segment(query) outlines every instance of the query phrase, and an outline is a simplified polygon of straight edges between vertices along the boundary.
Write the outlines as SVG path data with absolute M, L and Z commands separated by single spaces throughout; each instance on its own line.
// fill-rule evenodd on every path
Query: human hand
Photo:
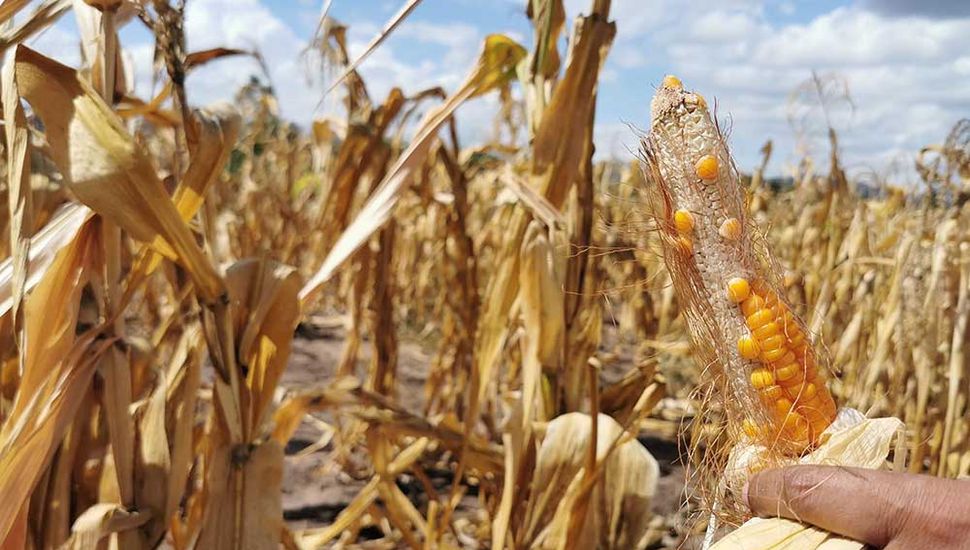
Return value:
M 743 497 L 754 514 L 763 517 L 782 517 L 810 524 L 826 530 L 879 548 L 912 550 L 925 549 L 970 549 L 970 481 L 937 478 L 929 476 L 844 467 L 799 465 L 760 472 L 751 477 L 743 492 Z

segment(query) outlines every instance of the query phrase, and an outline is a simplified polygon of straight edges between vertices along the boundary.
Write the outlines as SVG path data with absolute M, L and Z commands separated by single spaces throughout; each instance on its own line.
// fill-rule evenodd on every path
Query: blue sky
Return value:
M 959 0 L 829 0 L 796 2 L 779 0 L 613 0 L 612 15 L 619 30 L 600 80 L 596 136 L 599 157 L 631 158 L 638 140 L 630 126 L 649 127 L 649 99 L 664 74 L 672 73 L 717 104 L 719 117 L 731 128 L 730 142 L 740 166 L 747 171 L 758 162 L 760 146 L 770 137 L 777 151 L 768 170 L 775 174 L 787 172 L 804 151 L 823 165 L 827 156 L 818 111 L 791 99 L 792 91 L 815 71 L 846 81 L 855 106 L 839 103 L 832 106 L 833 123 L 840 132 L 845 160 L 853 173 L 897 174 L 897 179 L 912 178 L 912 158 L 921 146 L 941 141 L 958 118 L 970 116 L 970 2 Z M 484 35 L 501 31 L 528 46 L 532 35 L 524 11 L 524 0 L 424 0 L 388 41 L 360 68 L 373 98 L 380 100 L 394 84 L 412 92 L 435 84 L 454 90 L 474 61 Z M 315 29 L 323 0 L 188 0 L 187 32 L 190 51 L 222 45 L 260 50 L 266 59 L 286 117 L 303 124 L 336 108 L 334 96 L 317 110 L 325 79 L 300 53 Z M 403 0 L 333 0 L 331 15 L 349 26 L 350 52 L 357 53 L 397 10 Z M 201 104 L 230 98 L 239 85 L 259 70 L 253 63 L 235 60 L 205 66 L 189 78 L 189 100 Z M 135 22 L 124 28 L 121 39 L 134 65 L 135 91 L 146 96 L 150 89 L 151 37 Z M 463 139 L 469 145 L 488 137 L 496 102 L 492 96 L 464 105 L 458 115 Z M 70 14 L 57 27 L 34 41 L 37 48 L 70 64 L 77 64 L 76 27 Z M 569 20 L 588 6 L 592 0 L 565 0 Z

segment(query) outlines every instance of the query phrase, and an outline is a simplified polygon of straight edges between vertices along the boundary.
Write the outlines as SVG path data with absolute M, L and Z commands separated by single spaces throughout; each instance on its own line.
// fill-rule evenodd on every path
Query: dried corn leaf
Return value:
M 45 226 L 31 238 L 29 249 L 29 265 L 23 292 L 28 292 L 38 284 L 58 253 L 74 240 L 84 223 L 90 219 L 93 214 L 91 210 L 82 205 L 71 203 L 59 210 Z M 0 317 L 12 309 L 14 296 L 13 287 L 14 266 L 11 258 L 7 258 L 0 265 Z
M 410 182 L 414 170 L 422 165 L 440 128 L 449 120 L 456 109 L 468 99 L 485 93 L 509 81 L 514 67 L 525 55 L 525 50 L 511 39 L 502 35 L 491 35 L 486 38 L 483 50 L 475 67 L 459 89 L 449 96 L 445 103 L 429 113 L 421 123 L 411 144 L 393 166 L 327 255 L 318 271 L 313 275 L 300 292 L 300 299 L 305 301 L 318 290 L 347 259 L 390 219 L 402 192 Z
M 11 411 L 0 431 L 0 492 L 4 497 L 0 502 L 0 541 L 6 541 L 15 520 L 26 505 L 30 493 L 50 459 L 64 432 L 73 420 L 75 411 L 86 393 L 94 371 L 95 359 L 111 342 L 92 347 L 97 331 L 90 331 L 77 340 L 75 333 L 81 291 L 86 281 L 86 267 L 92 248 L 96 245 L 97 227 L 88 225 L 81 231 L 70 245 L 59 252 L 41 281 L 25 301 L 25 357 L 22 380 Z
M 842 538 L 797 522 L 779 518 L 766 519 L 762 518 L 754 518 L 713 545 L 710 550 L 862 550 L 866 545 Z
M 71 6 L 71 0 L 44 0 L 29 17 L 15 27 L 11 27 L 0 33 L 0 53 L 5 53 L 7 49 L 13 45 L 22 43 L 35 34 L 55 23 Z M 15 2 L 9 2 L 13 12 L 19 10 L 23 5 L 14 7 Z M 14 14 L 6 12 L 2 15 L 10 17 Z
M 213 302 L 223 293 L 222 280 L 201 250 L 167 194 L 146 153 L 132 140 L 119 119 L 87 82 L 73 70 L 23 46 L 18 46 L 15 56 L 17 82 L 21 94 L 43 121 L 53 159 L 79 200 L 124 229 L 137 239 L 151 244 L 160 253 L 183 264 L 206 301 Z
M 84 511 L 74 522 L 70 539 L 59 548 L 63 550 L 88 550 L 96 548 L 103 539 L 111 534 L 140 527 L 151 517 L 150 513 L 139 511 L 127 511 L 119 505 L 110 503 L 98 503 Z
M 248 373 L 246 383 L 252 399 L 249 424 L 257 432 L 268 419 L 269 407 L 278 383 L 289 357 L 291 341 L 300 315 L 300 306 L 297 296 L 301 283 L 299 275 L 293 267 L 270 261 L 248 259 L 235 263 L 227 272 L 226 279 L 231 301 L 236 334 L 238 338 L 237 357 Z
M 7 186 L 10 222 L 10 245 L 12 268 L 11 302 L 13 326 L 16 334 L 20 335 L 20 328 L 22 321 L 19 311 L 25 290 L 28 271 L 30 239 L 33 232 L 33 217 L 32 190 L 30 184 L 30 139 L 26 121 L 15 80 L 14 65 L 8 62 L 4 65 L 2 73 L 3 111 L 5 125 L 7 173 Z M 22 352 L 22 342 L 17 341 L 18 348 Z
M 193 117 L 190 123 L 196 126 L 192 134 L 197 136 L 198 141 L 191 154 L 191 161 L 182 179 L 176 188 L 172 200 L 182 220 L 188 222 L 198 213 L 208 189 L 220 173 L 237 139 L 242 117 L 232 105 L 224 103 L 218 103 L 204 109 L 193 111 Z M 161 256 L 153 250 L 145 250 L 140 255 L 131 270 L 128 292 L 133 292 L 141 278 L 153 272 L 161 262 Z
M 580 413 L 570 413 L 558 417 L 549 423 L 545 437 L 539 448 L 532 485 L 534 493 L 529 508 L 528 529 L 525 540 L 527 546 L 535 548 L 631 548 L 636 546 L 647 531 L 651 515 L 650 506 L 657 489 L 659 466 L 650 453 L 637 441 L 631 438 L 614 449 L 614 442 L 625 434 L 624 429 L 611 417 L 599 414 L 597 424 L 596 454 L 600 469 L 599 478 L 590 495 L 588 508 L 575 505 L 584 498 L 583 484 L 587 454 L 591 435 L 590 416 Z M 578 519 L 583 527 L 579 540 L 566 540 L 567 527 L 576 520 L 570 516 L 578 509 L 586 509 L 587 517 Z

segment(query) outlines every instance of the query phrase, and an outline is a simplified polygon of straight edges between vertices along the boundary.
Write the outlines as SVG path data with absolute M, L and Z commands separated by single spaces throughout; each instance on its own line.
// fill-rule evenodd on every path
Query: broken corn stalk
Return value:
M 746 197 L 722 135 L 701 95 L 686 91 L 679 79 L 668 75 L 653 99 L 651 131 L 642 144 L 645 173 L 650 189 L 655 220 L 661 236 L 664 257 L 678 295 L 698 357 L 705 365 L 722 371 L 726 385 L 726 408 L 731 423 L 754 441 L 787 455 L 798 455 L 819 443 L 823 432 L 836 418 L 836 405 L 827 388 L 820 350 L 814 349 L 805 328 L 776 287 L 774 273 L 759 234 L 746 224 Z

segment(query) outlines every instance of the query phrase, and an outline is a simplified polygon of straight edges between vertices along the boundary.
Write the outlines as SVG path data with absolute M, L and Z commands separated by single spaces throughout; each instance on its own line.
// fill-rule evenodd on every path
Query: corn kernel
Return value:
M 706 109 L 707 107 L 706 99 L 700 94 L 695 93 L 694 95 L 696 96 L 697 104 L 702 107 Z
M 817 394 L 817 389 L 814 383 L 810 382 L 807 382 L 800 387 L 800 391 L 797 393 L 797 397 L 801 400 L 810 400 L 814 399 Z
M 728 280 L 728 296 L 731 301 L 735 303 L 740 303 L 749 297 L 750 293 L 750 289 L 749 282 L 745 279 L 740 277 L 736 277 Z
M 763 308 L 748 316 L 746 320 L 747 324 L 750 329 L 755 330 L 774 320 L 775 317 L 773 313 L 770 309 Z
M 803 416 L 795 413 L 792 413 L 785 417 L 783 424 L 783 429 L 793 440 L 800 442 L 805 441 L 808 439 L 810 424 Z
M 762 359 L 767 362 L 772 362 L 776 361 L 785 355 L 787 348 L 782 347 L 782 348 L 770 350 L 764 350 L 761 355 Z
M 679 209 L 674 214 L 674 221 L 676 229 L 679 233 L 688 234 L 694 229 L 694 221 L 693 217 L 689 211 L 683 209 Z
M 751 294 L 741 305 L 742 312 L 746 317 L 750 316 L 764 308 L 764 299 L 760 296 L 756 294 Z
M 793 403 L 786 398 L 779 398 L 775 403 L 775 410 L 779 417 L 784 418 L 792 412 L 793 407 Z
M 791 363 L 775 370 L 775 376 L 781 385 L 791 385 L 791 383 L 802 371 L 802 367 L 797 363 Z
M 740 221 L 736 218 L 732 218 L 725 219 L 720 226 L 718 231 L 720 236 L 725 239 L 731 241 L 736 241 L 741 237 L 742 227 Z
M 759 339 L 759 342 L 763 351 L 775 350 L 780 348 L 785 345 L 785 335 L 778 334 L 764 339 Z
M 796 362 L 797 358 L 793 352 L 789 351 L 784 355 L 774 362 L 773 368 L 777 368 L 785 366 L 790 364 Z
M 758 427 L 752 420 L 745 418 L 742 423 L 742 428 L 744 432 L 748 436 L 753 439 L 758 437 L 759 433 Z
M 695 165 L 695 172 L 700 179 L 709 182 L 717 179 L 718 175 L 718 162 L 717 158 L 711 155 L 705 155 L 698 160 Z
M 770 370 L 762 368 L 752 370 L 751 379 L 751 385 L 757 389 L 762 389 L 774 385 L 775 381 L 775 377 Z
M 773 403 L 784 396 L 784 391 L 780 386 L 776 385 L 772 385 L 761 389 L 760 394 L 764 401 L 769 403 Z
M 760 348 L 755 340 L 749 336 L 743 336 L 738 341 L 738 351 L 742 358 L 750 360 L 755 360 L 760 354 Z
M 753 335 L 756 339 L 761 340 L 780 334 L 780 329 L 777 323 L 773 322 L 770 322 L 757 329 L 753 331 Z
M 684 88 L 683 87 L 682 81 L 677 77 L 673 75 L 666 75 L 662 82 L 662 86 L 665 88 L 680 89 Z

